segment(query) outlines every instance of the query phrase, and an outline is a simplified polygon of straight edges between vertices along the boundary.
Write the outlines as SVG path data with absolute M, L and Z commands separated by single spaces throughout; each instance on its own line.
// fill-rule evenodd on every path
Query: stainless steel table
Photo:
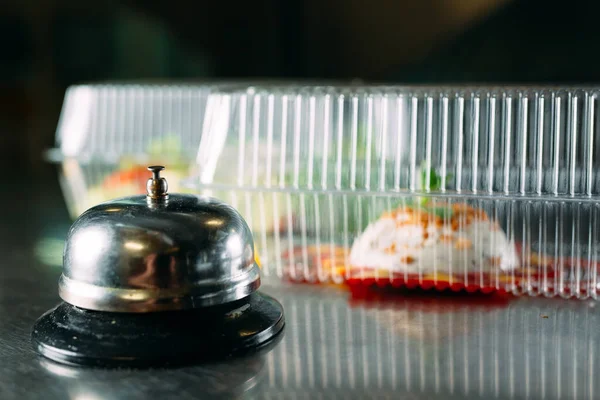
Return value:
M 277 297 L 285 307 L 287 323 L 283 339 L 267 353 L 245 358 L 186 368 L 139 370 L 108 370 L 65 367 L 40 358 L 33 351 L 29 342 L 30 327 L 37 317 L 59 301 L 56 290 L 56 282 L 60 272 L 56 251 L 70 223 L 56 179 L 50 178 L 38 183 L 27 181 L 6 186 L 0 201 L 0 244 L 3 256 L 0 268 L 0 399 L 74 399 L 78 400 L 154 398 L 158 399 L 231 398 L 313 399 L 318 398 L 392 398 L 396 399 L 439 398 L 583 399 L 600 397 L 600 384 L 594 380 L 600 367 L 600 309 L 595 302 L 538 298 L 474 297 L 425 294 L 399 294 L 370 293 L 354 296 L 347 290 L 334 287 L 286 284 L 273 279 L 265 279 L 263 290 Z

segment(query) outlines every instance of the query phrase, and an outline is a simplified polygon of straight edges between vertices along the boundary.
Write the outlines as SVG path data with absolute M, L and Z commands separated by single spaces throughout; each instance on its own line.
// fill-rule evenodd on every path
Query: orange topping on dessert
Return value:
M 468 239 L 464 238 L 460 238 L 456 240 L 454 247 L 457 249 L 461 250 L 468 249 L 472 247 L 472 241 Z

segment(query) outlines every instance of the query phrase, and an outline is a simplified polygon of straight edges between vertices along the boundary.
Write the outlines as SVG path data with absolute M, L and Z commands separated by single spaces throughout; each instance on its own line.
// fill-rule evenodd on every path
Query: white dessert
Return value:
M 426 207 L 419 209 L 404 207 L 383 215 L 380 219 L 370 224 L 354 242 L 350 254 L 350 264 L 355 268 L 370 268 L 387 271 L 413 273 L 423 272 L 456 273 L 490 271 L 495 269 L 510 270 L 519 267 L 519 258 L 513 241 L 510 241 L 497 223 L 489 219 L 485 212 L 473 208 L 465 204 L 445 205 L 444 217 L 436 215 Z M 439 205 L 435 210 L 441 210 Z

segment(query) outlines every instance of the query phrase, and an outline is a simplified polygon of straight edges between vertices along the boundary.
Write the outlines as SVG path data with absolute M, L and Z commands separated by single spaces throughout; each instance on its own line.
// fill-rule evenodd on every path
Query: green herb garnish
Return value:
M 435 191 L 442 188 L 443 178 L 442 176 L 438 174 L 434 168 L 427 168 L 425 160 L 423 161 L 420 170 L 420 189 L 426 191 Z M 417 204 L 425 208 L 427 212 L 443 218 L 450 218 L 453 212 L 445 207 L 428 207 L 429 199 L 426 197 L 418 197 L 416 201 Z M 451 179 L 453 175 L 449 174 L 445 176 L 447 181 Z
M 442 185 L 443 177 L 437 174 L 436 170 L 432 167 L 428 169 L 424 160 L 421 166 L 420 182 L 422 190 L 426 190 L 435 191 L 441 189 Z M 452 178 L 452 174 L 446 174 L 446 182 Z

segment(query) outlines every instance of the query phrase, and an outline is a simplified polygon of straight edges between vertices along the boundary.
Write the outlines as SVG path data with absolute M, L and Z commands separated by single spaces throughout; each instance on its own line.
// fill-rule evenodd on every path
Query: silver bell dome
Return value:
M 235 209 L 216 199 L 180 194 L 167 194 L 167 181 L 159 176 L 162 167 L 148 167 L 153 173 L 147 184 L 148 194 L 117 199 L 96 206 L 83 213 L 74 223 L 69 231 L 64 252 L 63 271 L 59 284 L 59 294 L 64 301 L 84 309 L 118 312 L 146 312 L 198 308 L 226 303 L 246 297 L 260 286 L 259 270 L 255 261 L 252 234 L 245 221 Z

